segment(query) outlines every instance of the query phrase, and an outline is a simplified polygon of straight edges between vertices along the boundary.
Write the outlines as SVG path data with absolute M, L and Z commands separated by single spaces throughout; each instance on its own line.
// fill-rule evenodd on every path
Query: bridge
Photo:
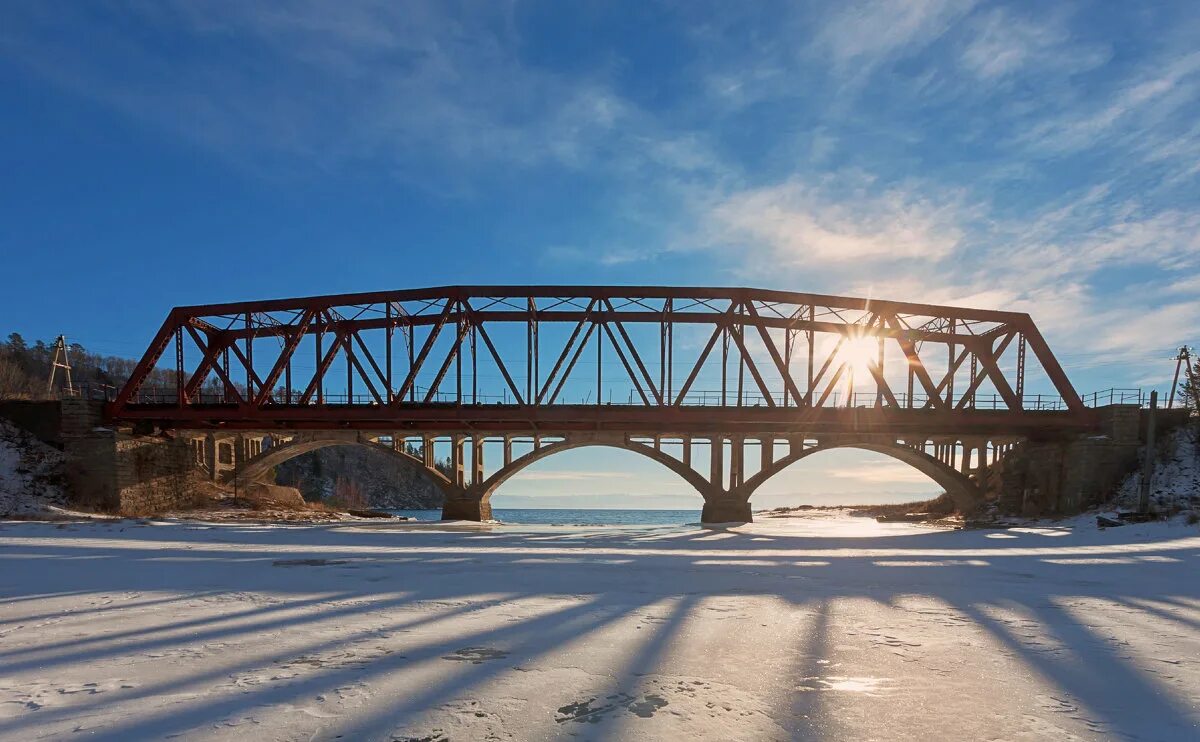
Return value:
M 330 445 L 364 445 L 423 470 L 445 494 L 445 518 L 489 519 L 495 489 L 527 466 L 558 452 L 586 446 L 615 446 L 656 460 L 692 485 L 704 499 L 704 522 L 749 520 L 754 491 L 786 466 L 823 450 L 849 447 L 884 453 L 924 472 L 968 510 L 980 503 L 986 470 L 1026 441 L 1055 441 L 1096 430 L 1099 414 L 1083 404 L 1029 314 L 745 288 L 570 286 L 457 286 L 185 307 L 172 309 L 130 379 L 105 412 L 110 420 L 146 432 L 159 429 L 193 441 L 199 463 L 216 479 L 256 480 L 290 457 Z

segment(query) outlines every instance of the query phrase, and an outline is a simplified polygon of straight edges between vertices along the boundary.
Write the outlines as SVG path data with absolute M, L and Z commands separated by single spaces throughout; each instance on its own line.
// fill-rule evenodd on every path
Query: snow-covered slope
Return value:
M 0 517 L 15 517 L 43 514 L 51 507 L 65 502 L 65 494 L 60 484 L 64 457 L 60 451 L 41 442 L 28 433 L 16 427 L 0 417 Z
M 1200 510 L 1200 426 L 1193 423 L 1179 428 L 1163 438 L 1157 447 L 1157 454 L 1150 489 L 1151 506 L 1156 512 L 1173 513 L 1189 510 Z M 1140 468 L 1125 480 L 1118 491 L 1116 506 L 1122 509 L 1133 509 L 1137 507 L 1141 477 Z

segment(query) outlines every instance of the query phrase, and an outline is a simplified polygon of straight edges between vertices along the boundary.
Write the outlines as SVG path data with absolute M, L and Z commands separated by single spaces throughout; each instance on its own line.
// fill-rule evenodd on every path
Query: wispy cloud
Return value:
M 830 470 L 827 474 L 836 479 L 847 479 L 865 483 L 877 484 L 932 483 L 928 477 L 909 465 L 899 461 L 877 460 L 867 460 L 853 466 Z
M 848 187 L 841 178 L 830 178 L 812 185 L 794 178 L 779 185 L 740 191 L 716 203 L 709 214 L 714 233 L 727 243 L 759 245 L 776 260 L 768 265 L 818 265 L 867 260 L 882 262 L 905 261 L 936 261 L 953 253 L 964 235 L 961 219 L 964 208 L 959 199 L 934 200 L 901 185 L 878 189 L 866 178 L 851 176 Z
M 1060 77 L 1095 68 L 1108 60 L 1112 54 L 1105 44 L 1077 42 L 1072 38 L 1063 13 L 1050 17 L 1028 18 L 1001 6 L 977 14 L 968 24 L 970 35 L 960 56 L 964 67 L 978 78 L 993 84 L 1002 79 L 1028 68 L 1039 74 L 1049 74 Z
M 896 56 L 916 53 L 946 32 L 954 22 L 969 12 L 975 4 L 975 0 L 918 0 L 898 3 L 885 0 L 845 3 L 834 13 L 816 37 L 814 47 L 817 52 L 831 56 L 835 69 L 855 77 L 860 77 L 870 72 L 878 65 Z

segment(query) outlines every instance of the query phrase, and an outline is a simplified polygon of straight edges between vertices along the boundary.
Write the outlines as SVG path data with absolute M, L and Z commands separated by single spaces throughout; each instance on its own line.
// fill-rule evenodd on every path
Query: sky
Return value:
M 949 1 L 813 3 L 605 2 L 193 2 L 5 2 L 0 9 L 0 220 L 0 330 L 37 338 L 67 337 L 100 352 L 136 357 L 174 305 L 465 283 L 586 283 L 750 286 L 1017 310 L 1031 313 L 1079 391 L 1169 385 L 1175 347 L 1200 342 L 1200 45 L 1200 6 L 1192 2 L 983 3 Z M 536 496 L 645 505 L 699 501 L 682 483 L 636 455 L 583 450 L 544 460 L 507 485 L 496 504 Z M 834 452 L 795 465 L 755 497 L 755 505 L 796 504 L 805 498 L 901 496 L 935 489 L 895 461 Z

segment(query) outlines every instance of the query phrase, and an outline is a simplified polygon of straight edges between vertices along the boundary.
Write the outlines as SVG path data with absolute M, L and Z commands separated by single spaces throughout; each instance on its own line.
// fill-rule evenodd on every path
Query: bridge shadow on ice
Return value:
M 859 735 L 873 713 L 905 720 L 904 706 L 918 716 L 987 707 L 989 699 L 950 697 L 963 681 L 1012 693 L 1016 676 L 1043 688 L 1027 700 L 1096 735 L 1183 739 L 1196 731 L 1195 702 L 1173 677 L 1146 668 L 1195 658 L 1155 658 L 1155 648 L 1113 632 L 1133 626 L 1146 636 L 1200 635 L 1200 580 L 1176 581 L 1165 595 L 1159 575 L 1197 574 L 1200 539 L 1181 528 L 1174 539 L 1137 543 L 1116 531 L 1083 535 L 1067 544 L 1061 530 L 984 533 L 910 530 L 895 536 L 827 537 L 741 529 L 444 530 L 189 524 L 141 525 L 128 521 L 117 524 L 0 526 L 0 647 L 0 664 L 10 682 L 4 692 L 86 668 L 97 676 L 132 675 L 135 682 L 59 705 L 30 700 L 39 707 L 0 716 L 0 737 L 22 739 L 80 726 L 102 740 L 154 738 L 266 716 L 281 709 L 305 710 L 319 738 L 387 738 L 434 708 L 502 726 L 518 684 L 533 696 L 575 691 L 543 724 L 553 733 L 637 736 L 640 724 L 665 706 L 761 738 L 840 738 Z M 979 719 L 953 719 L 959 733 L 982 734 L 1008 722 L 983 712 Z M 962 647 L 964 661 L 932 650 L 948 641 Z M 347 713 L 318 715 L 335 697 Z

